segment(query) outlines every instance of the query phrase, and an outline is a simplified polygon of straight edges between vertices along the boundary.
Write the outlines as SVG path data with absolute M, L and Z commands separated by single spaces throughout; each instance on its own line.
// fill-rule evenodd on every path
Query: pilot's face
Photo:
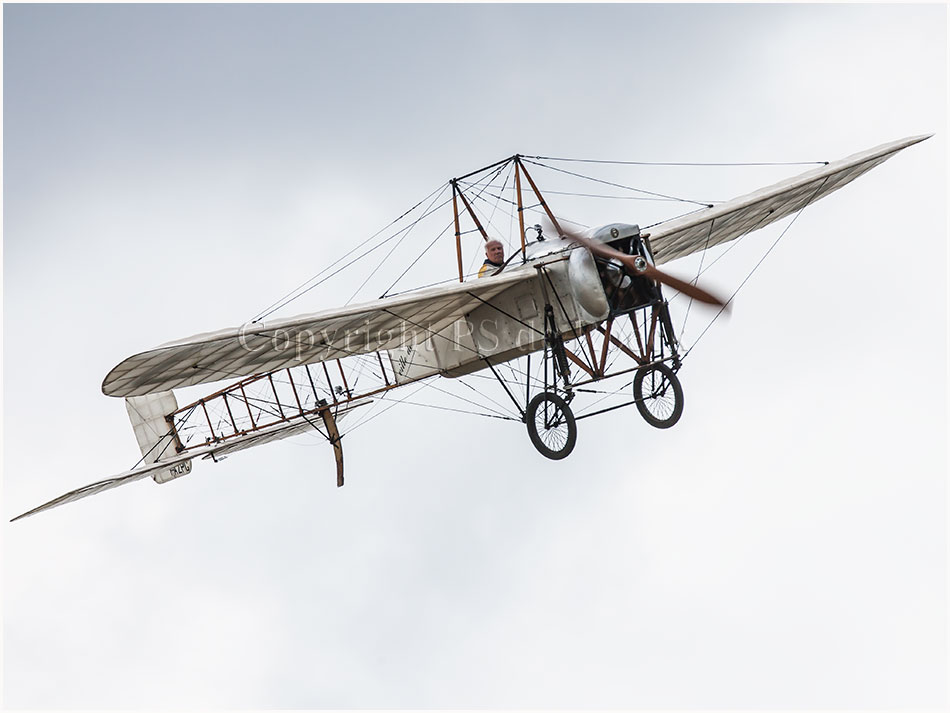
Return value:
M 494 263 L 502 263 L 504 260 L 504 248 L 500 243 L 492 242 L 486 246 L 486 255 L 489 260 Z

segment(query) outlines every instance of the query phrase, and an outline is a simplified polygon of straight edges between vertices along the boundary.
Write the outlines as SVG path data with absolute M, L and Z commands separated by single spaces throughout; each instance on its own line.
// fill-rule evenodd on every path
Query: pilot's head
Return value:
M 493 239 L 486 242 L 485 247 L 485 253 L 488 260 L 498 266 L 504 262 L 504 248 L 501 242 Z

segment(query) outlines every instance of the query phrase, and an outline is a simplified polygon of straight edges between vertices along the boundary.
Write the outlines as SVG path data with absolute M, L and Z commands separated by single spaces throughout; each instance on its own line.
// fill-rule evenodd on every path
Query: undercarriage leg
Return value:
M 563 382 L 568 401 L 572 398 L 570 379 L 570 367 L 565 350 L 563 337 L 557 330 L 552 307 L 549 303 L 545 310 L 546 332 L 546 347 L 554 358 L 555 367 Z
M 674 371 L 678 370 L 680 366 L 680 360 L 678 352 L 678 342 L 675 335 L 671 318 L 669 312 L 668 302 L 664 301 L 658 309 L 665 340 L 670 349 L 672 357 L 672 363 Z

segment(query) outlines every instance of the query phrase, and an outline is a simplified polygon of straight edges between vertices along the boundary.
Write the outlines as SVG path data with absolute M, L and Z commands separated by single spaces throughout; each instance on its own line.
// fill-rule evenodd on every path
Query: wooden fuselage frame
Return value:
M 547 348 L 552 331 L 547 326 L 553 322 L 567 360 L 575 367 L 577 378 L 565 383 L 568 389 L 627 373 L 666 357 L 664 344 L 675 352 L 675 339 L 670 331 L 662 339 L 664 302 L 657 288 L 650 300 L 619 311 L 614 303 L 607 319 L 592 318 L 573 296 L 568 271 L 568 244 L 532 260 L 526 253 L 521 176 L 525 178 L 557 232 L 559 224 L 518 155 L 487 168 L 514 162 L 521 245 L 521 264 L 508 266 L 505 273 L 518 269 L 536 273 L 532 277 L 516 283 L 440 332 L 416 333 L 400 349 L 353 357 L 374 362 L 372 385 L 358 389 L 347 380 L 346 358 L 307 364 L 251 376 L 190 403 L 165 416 L 177 438 L 179 454 L 221 443 L 228 451 L 253 446 L 261 434 L 273 434 L 268 440 L 295 435 L 310 426 L 323 434 L 335 449 L 339 485 L 343 484 L 343 461 L 336 415 L 391 390 L 435 376 L 458 377 L 495 366 Z M 451 180 L 459 275 L 463 282 L 460 203 L 485 242 L 490 238 L 457 183 L 466 176 Z M 629 314 L 630 327 L 622 338 L 615 322 Z M 609 358 L 616 351 L 624 359 Z M 179 433 L 186 424 L 190 434 Z

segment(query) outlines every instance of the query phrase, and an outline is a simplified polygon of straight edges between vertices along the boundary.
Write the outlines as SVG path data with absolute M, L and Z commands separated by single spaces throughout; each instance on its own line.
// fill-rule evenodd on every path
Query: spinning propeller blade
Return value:
M 725 307 L 727 303 L 715 295 L 695 285 L 658 270 L 644 258 L 638 255 L 627 255 L 605 244 L 587 239 L 572 231 L 566 231 L 562 228 L 563 237 L 586 248 L 594 255 L 608 259 L 614 259 L 622 263 L 632 272 L 670 287 L 698 301 L 712 305 Z

